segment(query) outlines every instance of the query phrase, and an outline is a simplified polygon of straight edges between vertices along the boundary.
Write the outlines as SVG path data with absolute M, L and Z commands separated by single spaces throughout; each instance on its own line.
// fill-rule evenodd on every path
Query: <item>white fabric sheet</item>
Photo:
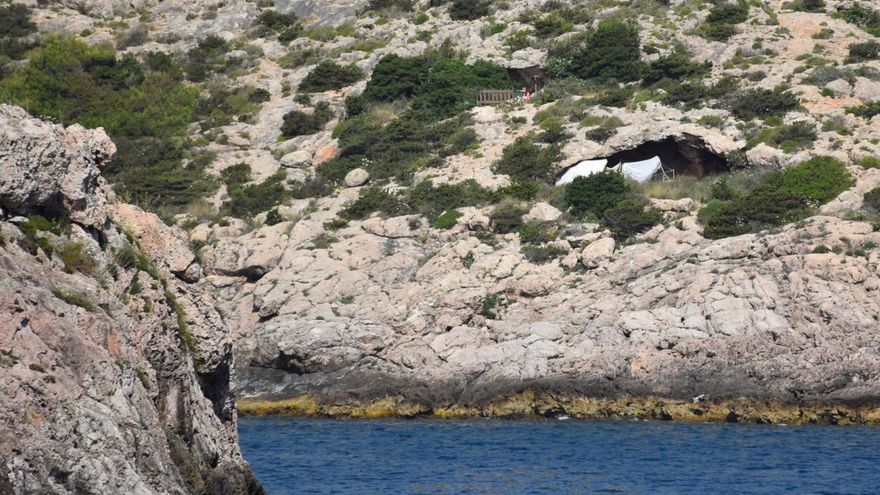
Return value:
M 622 172 L 626 177 L 639 183 L 643 183 L 649 181 L 662 166 L 660 158 L 656 156 L 647 160 L 635 162 L 623 163 L 621 169 Z
M 578 163 L 569 169 L 557 180 L 556 185 L 564 185 L 572 182 L 576 177 L 583 176 L 589 176 L 604 171 L 608 161 L 605 158 L 600 160 L 585 160 Z

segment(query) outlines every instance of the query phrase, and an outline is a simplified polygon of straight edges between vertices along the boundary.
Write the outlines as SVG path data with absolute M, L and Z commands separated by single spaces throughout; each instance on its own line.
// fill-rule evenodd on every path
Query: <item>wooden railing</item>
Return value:
M 514 99 L 516 95 L 514 90 L 479 89 L 477 92 L 477 100 L 478 104 L 484 104 L 493 105 L 505 103 Z

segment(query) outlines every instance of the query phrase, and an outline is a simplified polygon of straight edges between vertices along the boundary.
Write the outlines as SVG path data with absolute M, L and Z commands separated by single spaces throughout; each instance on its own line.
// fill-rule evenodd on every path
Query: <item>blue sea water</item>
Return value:
M 479 420 L 347 420 L 247 417 L 240 420 L 239 430 L 243 452 L 270 495 L 307 494 L 489 494 L 493 495 L 548 494 L 880 494 L 880 428 L 864 427 L 743 425 L 737 424 L 691 424 L 670 422 Z

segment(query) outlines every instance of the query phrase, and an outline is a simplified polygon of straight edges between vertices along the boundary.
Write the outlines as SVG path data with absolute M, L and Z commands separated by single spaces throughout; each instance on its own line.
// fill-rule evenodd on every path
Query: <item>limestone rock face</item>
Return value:
M 86 226 L 101 227 L 107 219 L 106 200 L 103 194 L 95 194 L 100 187 L 100 170 L 116 152 L 115 146 L 102 129 L 88 130 L 78 125 L 65 128 L 32 118 L 21 108 L 0 104 L 0 206 L 13 213 L 22 213 L 34 210 L 38 207 L 55 214 L 66 214 L 74 221 Z
M 168 271 L 183 276 L 186 271 L 195 260 L 195 256 L 188 247 L 182 232 L 177 231 L 165 225 L 157 215 L 147 212 L 136 206 L 120 203 L 112 205 L 110 209 L 112 218 L 134 236 L 143 251 L 152 259 L 165 265 Z
M 3 169 L 3 205 L 20 216 L 52 208 L 54 213 L 73 222 L 63 234 L 39 233 L 56 250 L 77 242 L 89 258 L 75 268 L 66 270 L 58 256 L 34 247 L 9 216 L 0 215 L 0 351 L 0 492 L 14 494 L 52 494 L 99 493 L 111 495 L 208 494 L 259 494 L 264 493 L 240 453 L 237 441 L 232 374 L 232 340 L 207 288 L 176 278 L 171 272 L 185 270 L 194 258 L 179 238 L 155 216 L 130 205 L 113 204 L 113 214 L 143 246 L 144 254 L 119 228 L 106 220 L 107 199 L 96 185 L 98 168 L 114 151 L 103 132 L 50 125 L 28 116 L 22 110 L 0 106 L 0 165 Z

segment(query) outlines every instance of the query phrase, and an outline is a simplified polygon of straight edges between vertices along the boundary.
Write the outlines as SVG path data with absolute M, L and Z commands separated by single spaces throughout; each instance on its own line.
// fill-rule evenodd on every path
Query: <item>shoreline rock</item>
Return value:
M 456 419 L 481 418 L 508 419 L 529 419 L 567 417 L 584 420 L 656 420 L 665 421 L 776 424 L 880 425 L 880 403 L 871 405 L 813 404 L 787 404 L 778 402 L 743 399 L 719 400 L 715 401 L 697 397 L 685 401 L 653 396 L 626 396 L 614 399 L 582 396 L 564 396 L 526 391 L 479 406 L 455 405 L 432 407 L 389 397 L 366 402 L 337 404 L 325 403 L 309 395 L 279 401 L 241 400 L 238 404 L 239 413 L 244 416 L 267 416 L 271 415 L 311 417 L 372 419 L 399 417 L 404 418 Z

